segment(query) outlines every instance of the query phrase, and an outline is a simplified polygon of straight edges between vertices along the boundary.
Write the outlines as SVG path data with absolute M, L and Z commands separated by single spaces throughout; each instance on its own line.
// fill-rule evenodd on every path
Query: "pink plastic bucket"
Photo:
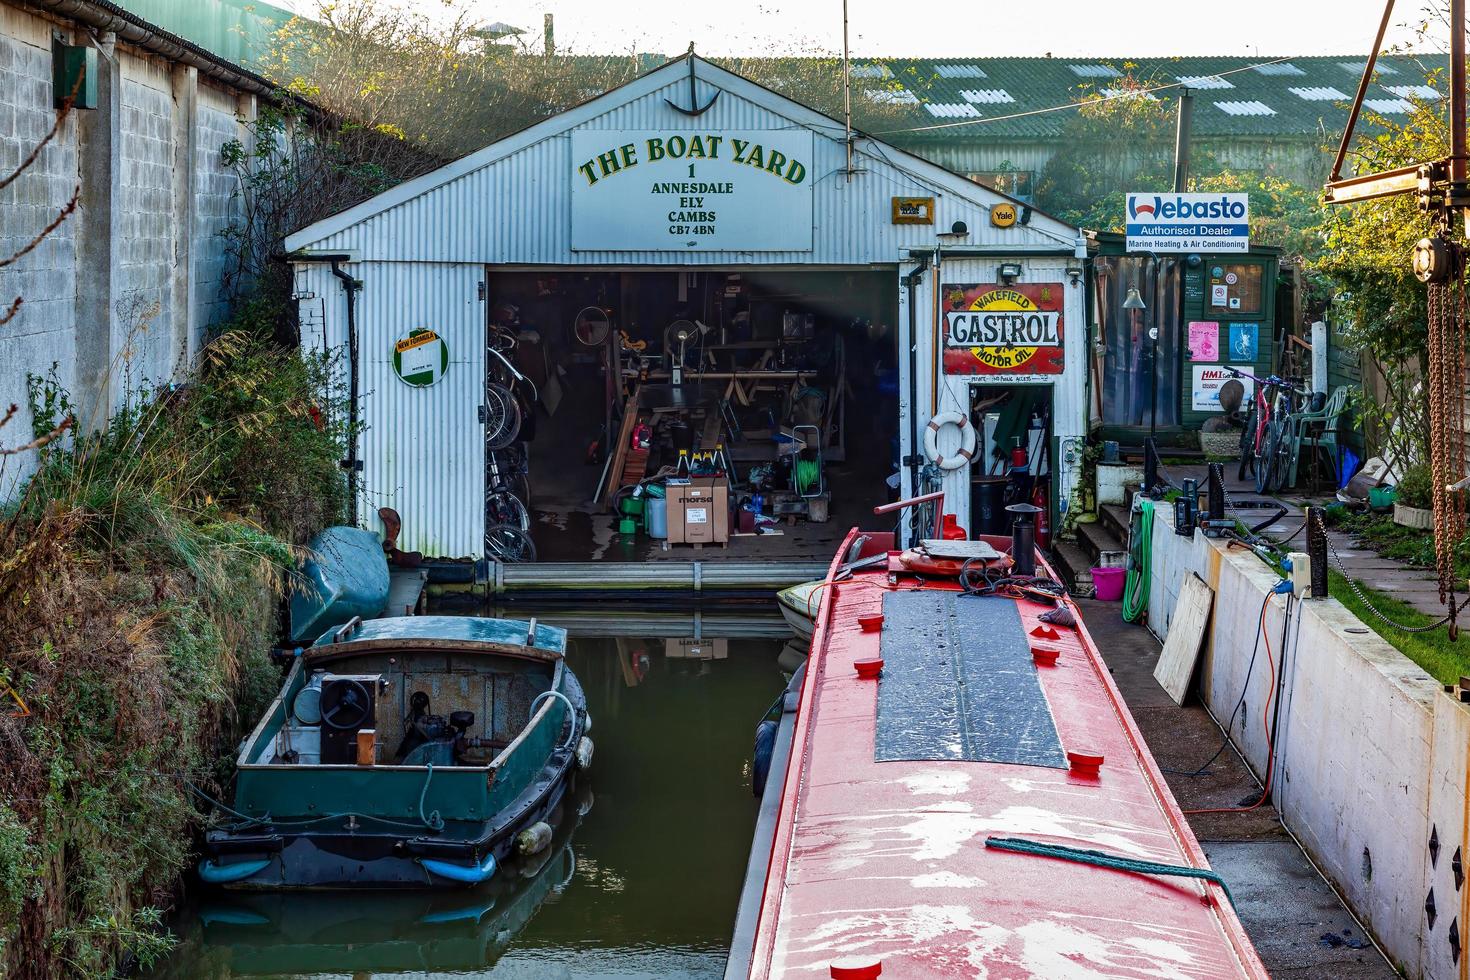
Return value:
M 1127 569 L 1118 567 L 1107 568 L 1093 567 L 1091 572 L 1095 590 L 1095 598 L 1104 601 L 1119 601 L 1122 597 L 1124 589 Z

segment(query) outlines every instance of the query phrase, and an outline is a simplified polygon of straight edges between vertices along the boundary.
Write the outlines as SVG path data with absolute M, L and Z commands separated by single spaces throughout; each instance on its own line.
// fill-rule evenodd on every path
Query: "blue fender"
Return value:
M 259 859 L 220 865 L 210 858 L 200 862 L 198 871 L 202 880 L 211 884 L 225 884 L 239 881 L 252 876 L 266 868 L 271 863 L 270 859 Z
M 497 863 L 493 854 L 487 854 L 479 865 L 466 866 L 435 859 L 423 859 L 422 864 L 427 871 L 436 876 L 467 884 L 478 884 L 488 880 L 493 876 L 497 868 Z

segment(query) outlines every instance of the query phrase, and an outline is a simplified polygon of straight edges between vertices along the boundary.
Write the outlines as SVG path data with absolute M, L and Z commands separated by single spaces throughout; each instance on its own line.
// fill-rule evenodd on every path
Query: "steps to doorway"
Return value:
M 1126 560 L 1126 546 L 1129 518 L 1128 508 L 1120 505 L 1105 504 L 1101 507 L 1096 521 L 1078 525 L 1076 542 L 1059 540 L 1053 548 L 1054 563 L 1069 590 L 1076 596 L 1091 596 L 1093 592 L 1092 567 L 1122 566 Z

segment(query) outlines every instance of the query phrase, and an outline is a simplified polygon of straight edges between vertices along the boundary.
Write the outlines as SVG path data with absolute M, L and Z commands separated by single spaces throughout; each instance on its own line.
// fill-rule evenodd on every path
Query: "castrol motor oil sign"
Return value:
M 1062 304 L 1065 292 L 1061 283 L 1029 283 L 1010 285 L 976 284 L 943 286 L 945 329 L 944 368 L 945 374 L 1062 374 L 1064 361 Z

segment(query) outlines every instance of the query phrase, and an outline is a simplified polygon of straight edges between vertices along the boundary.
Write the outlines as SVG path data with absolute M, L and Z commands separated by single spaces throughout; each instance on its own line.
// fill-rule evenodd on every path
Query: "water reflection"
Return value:
M 544 609 L 534 613 L 541 620 L 573 629 L 567 657 L 587 693 L 597 748 L 589 780 L 581 782 L 551 846 L 538 864 L 499 876 L 483 890 L 446 892 L 196 896 L 175 927 L 186 943 L 156 975 L 165 977 L 324 976 L 355 978 L 397 974 L 507 978 L 708 978 L 721 977 L 755 817 L 750 778 L 753 729 L 805 652 L 799 646 L 787 648 L 779 614 L 745 615 L 721 636 L 710 636 L 711 617 L 686 613 L 639 620 L 606 612 Z M 595 789 L 596 805 L 579 814 Z M 518 609 L 507 614 L 526 619 L 533 612 Z

